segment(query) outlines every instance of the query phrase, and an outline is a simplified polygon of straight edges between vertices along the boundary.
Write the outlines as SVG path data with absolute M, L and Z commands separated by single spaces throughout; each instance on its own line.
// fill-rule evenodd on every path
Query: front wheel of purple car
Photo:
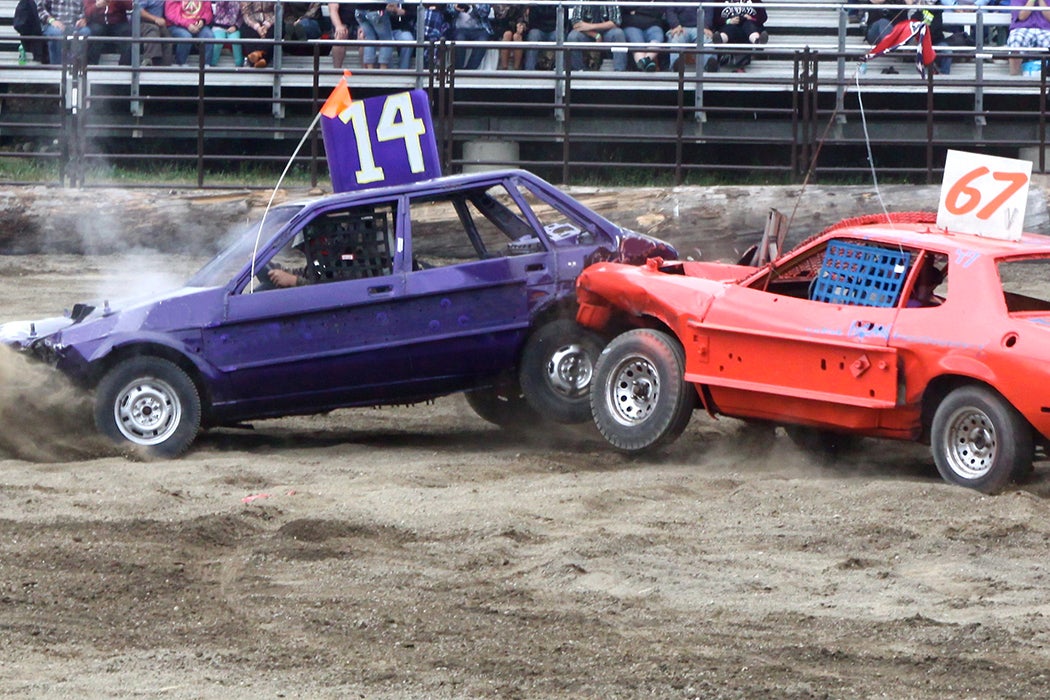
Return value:
M 101 380 L 95 392 L 94 416 L 97 429 L 104 435 L 119 444 L 130 444 L 145 456 L 153 458 L 174 458 L 186 451 L 198 433 L 201 417 L 201 404 L 196 387 L 188 375 L 173 363 L 160 357 L 138 356 L 115 365 Z
M 566 424 L 583 423 L 591 418 L 589 397 L 595 363 L 605 344 L 600 336 L 568 319 L 559 319 L 543 325 L 530 336 L 523 351 L 519 374 L 521 388 L 526 398 L 535 411 L 548 420 Z
M 684 380 L 684 353 L 678 341 L 664 332 L 647 329 L 636 329 L 620 335 L 609 344 L 598 358 L 591 395 L 591 409 L 597 427 L 610 444 L 622 451 L 633 454 L 653 450 L 676 439 L 684 430 L 690 419 L 696 400 L 695 389 Z
M 981 386 L 964 386 L 949 393 L 936 410 L 931 427 L 931 448 L 938 471 L 947 482 L 960 485 L 991 494 L 1000 491 L 1013 479 L 1031 466 L 1034 453 L 1033 432 L 1025 418 L 995 391 Z

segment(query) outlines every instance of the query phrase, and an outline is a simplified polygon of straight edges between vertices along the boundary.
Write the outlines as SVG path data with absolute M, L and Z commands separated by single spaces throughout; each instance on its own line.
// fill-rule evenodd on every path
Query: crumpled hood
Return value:
M 29 321 L 16 321 L 0 324 L 0 344 L 21 350 L 29 347 L 33 342 L 73 325 L 73 319 L 67 316 L 61 316 Z

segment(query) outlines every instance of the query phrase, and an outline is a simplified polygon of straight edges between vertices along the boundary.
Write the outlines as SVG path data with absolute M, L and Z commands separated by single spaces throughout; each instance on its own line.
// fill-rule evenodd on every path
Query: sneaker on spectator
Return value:
M 769 36 L 767 31 L 763 30 L 760 33 L 756 42 L 758 44 L 764 44 L 768 43 Z
M 716 57 L 712 56 L 707 59 L 704 66 L 704 72 L 718 72 L 719 68 L 719 62 Z

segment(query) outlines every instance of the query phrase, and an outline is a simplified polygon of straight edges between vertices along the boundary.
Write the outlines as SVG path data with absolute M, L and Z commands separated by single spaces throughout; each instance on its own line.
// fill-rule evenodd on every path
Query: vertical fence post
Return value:
M 1041 82 L 1039 96 L 1038 125 L 1038 142 L 1039 152 L 1038 169 L 1040 173 L 1046 173 L 1046 114 L 1047 100 L 1046 96 L 1048 63 L 1047 59 L 1041 59 Z
M 197 150 L 196 154 L 197 188 L 203 187 L 204 181 L 204 156 L 205 140 L 204 136 L 205 122 L 205 68 L 207 52 L 202 44 L 198 54 L 197 114 Z
M 926 184 L 932 184 L 933 180 L 933 147 L 934 129 L 933 120 L 934 98 L 934 71 L 931 66 L 926 72 L 927 84 L 927 93 L 926 108 L 927 110 L 926 121 L 927 132 L 926 137 Z
M 675 128 L 675 151 L 674 182 L 677 187 L 683 183 L 683 155 L 684 147 L 683 143 L 684 125 L 684 71 L 686 62 L 682 53 L 678 62 L 676 119 Z M 698 57 L 697 62 L 701 61 Z
M 313 75 L 312 80 L 312 105 L 311 122 L 320 110 L 320 86 L 319 82 L 320 68 L 320 47 L 314 42 L 312 48 Z M 318 171 L 319 143 L 318 129 L 314 129 L 311 135 L 310 178 L 311 188 L 317 188 L 319 177 Z

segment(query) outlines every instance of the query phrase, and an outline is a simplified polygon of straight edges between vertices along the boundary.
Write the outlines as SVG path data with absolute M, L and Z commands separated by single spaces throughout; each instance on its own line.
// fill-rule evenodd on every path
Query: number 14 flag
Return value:
M 393 185 L 439 177 L 441 173 L 438 153 L 427 95 L 422 89 L 359 100 L 352 99 L 347 81 L 350 74 L 346 72 L 321 108 L 321 127 L 334 192 L 341 192 Z

